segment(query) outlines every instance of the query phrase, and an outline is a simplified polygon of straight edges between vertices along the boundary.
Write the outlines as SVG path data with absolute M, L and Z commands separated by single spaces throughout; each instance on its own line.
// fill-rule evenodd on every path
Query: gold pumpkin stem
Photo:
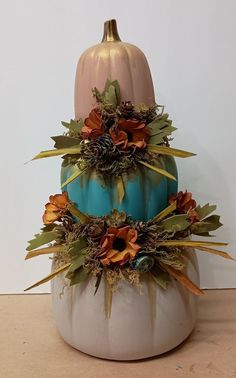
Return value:
M 114 19 L 110 20 L 109 20 L 104 23 L 104 32 L 102 40 L 102 44 L 104 42 L 114 42 L 121 41 L 121 40 L 118 33 L 116 20 Z

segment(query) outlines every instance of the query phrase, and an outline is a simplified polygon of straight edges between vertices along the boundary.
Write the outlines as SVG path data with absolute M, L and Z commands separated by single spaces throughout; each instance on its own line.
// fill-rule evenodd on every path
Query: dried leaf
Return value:
M 63 188 L 70 183 L 83 174 L 86 170 L 87 169 L 81 170 L 79 170 L 79 168 L 61 185 L 61 188 Z
M 104 90 L 102 94 L 103 98 L 104 101 L 110 104 L 114 107 L 116 108 L 119 105 L 120 101 L 120 89 L 119 82 L 116 80 L 113 81 L 107 80 L 105 86 Z
M 190 227 L 190 224 L 187 219 L 188 216 L 185 214 L 181 214 L 179 215 L 175 215 L 161 221 L 160 225 L 163 229 L 169 233 L 175 233 L 179 231 L 183 231 Z
M 79 268 L 79 269 L 74 272 L 73 273 L 70 277 L 70 286 L 72 286 L 80 283 L 86 280 L 88 276 L 88 272 L 82 267 Z
M 196 235 L 200 235 L 205 234 L 211 231 L 213 231 L 217 229 L 222 226 L 222 223 L 219 221 L 220 217 L 219 215 L 213 215 L 209 217 L 204 219 L 203 221 L 194 223 L 191 227 L 191 232 Z
M 104 304 L 105 318 L 108 319 L 110 318 L 111 314 L 112 302 L 112 298 L 113 294 L 112 291 L 111 286 L 108 282 L 105 276 L 104 281 Z
M 228 245 L 228 243 L 220 242 L 215 242 L 201 241 L 183 240 L 159 240 L 158 242 L 158 246 L 165 246 L 176 247 L 174 246 L 181 247 L 191 247 L 196 248 L 199 246 L 215 246 L 213 245 L 220 246 L 224 246 Z
M 82 129 L 84 125 L 83 121 L 82 119 L 78 120 L 73 120 L 71 119 L 69 123 L 67 122 L 62 121 L 61 124 L 68 129 L 73 132 L 75 132 L 79 134 L 80 134 Z
M 158 173 L 171 179 L 176 181 L 176 178 L 171 174 L 165 170 L 160 168 L 158 168 L 145 162 L 141 161 L 139 161 L 139 163 L 156 172 L 157 173 Z
M 79 218 L 80 222 L 83 224 L 89 223 L 91 220 L 91 219 L 88 215 L 83 213 L 77 208 L 74 205 L 70 204 L 68 206 L 68 211 L 74 216 L 78 218 Z
M 34 234 L 35 238 L 29 241 L 28 240 L 29 245 L 26 249 L 27 251 L 31 251 L 39 247 L 49 243 L 53 241 L 57 238 L 57 233 L 52 230 L 53 231 L 45 232 L 45 231 L 41 233 L 35 235 Z
M 95 290 L 94 294 L 95 296 L 97 292 L 101 282 L 102 276 L 102 270 L 101 273 L 98 274 L 97 277 L 95 285 Z
M 47 248 L 38 249 L 28 252 L 25 258 L 25 260 L 41 255 L 55 253 L 59 253 L 63 251 L 64 247 L 60 245 L 60 246 L 47 247 Z
M 80 255 L 75 258 L 71 261 L 71 264 L 68 270 L 66 277 L 68 277 L 68 278 L 72 276 L 72 272 L 73 273 L 81 267 L 82 267 L 85 261 L 85 254 L 81 253 Z
M 167 207 L 152 219 L 151 222 L 154 223 L 159 221 L 164 218 L 169 214 L 176 210 L 177 202 L 178 201 L 176 201 L 171 204 L 171 205 Z
M 68 154 L 79 154 L 81 150 L 81 148 L 78 144 L 78 146 L 73 146 L 75 147 L 57 149 L 52 150 L 42 151 L 33 158 L 32 160 L 35 160 L 45 158 L 58 156 Z
M 155 152 L 153 153 L 161 154 L 178 157 L 183 158 L 194 156 L 197 154 L 194 154 L 194 153 L 182 150 L 172 148 L 164 146 L 158 146 L 154 144 L 148 144 L 147 147 L 150 152 Z
M 202 247 L 198 246 L 197 248 L 196 246 L 196 249 L 201 251 L 208 252 L 212 254 L 214 254 L 220 256 L 224 258 L 229 259 L 236 261 L 234 258 L 233 258 L 227 253 L 223 251 L 218 250 L 211 248 L 207 247 L 203 247 L 202 245 Z
M 152 270 L 151 272 L 151 276 L 152 278 L 155 282 L 157 284 L 163 289 L 167 289 L 168 284 L 170 280 L 170 277 L 168 273 L 159 268 L 160 267 L 155 266 Z
M 57 275 L 68 269 L 68 268 L 70 265 L 70 263 L 68 263 L 66 264 L 61 267 L 57 269 L 52 273 L 39 281 L 33 285 L 24 290 L 25 291 L 27 291 L 40 285 L 49 281 Z
M 87 246 L 88 245 L 86 239 L 83 237 L 79 237 L 79 238 L 75 240 L 76 241 L 70 243 L 70 247 L 68 252 L 71 257 L 73 257 L 77 256 L 81 253 L 82 249 L 83 251 Z
M 55 143 L 54 146 L 54 148 L 59 149 L 66 148 L 78 145 L 80 141 L 78 138 L 74 138 L 69 136 L 63 135 L 58 135 L 60 136 L 55 136 L 51 137 L 52 141 L 53 139 Z
M 125 194 L 125 190 L 123 181 L 122 176 L 117 176 L 116 181 L 117 190 L 118 194 L 119 202 L 121 203 L 123 200 Z
M 212 212 L 216 210 L 216 205 L 209 205 L 209 203 L 208 203 L 202 207 L 199 204 L 195 209 L 195 210 L 198 214 L 200 218 L 200 220 L 204 219 L 206 217 L 212 213 Z
M 177 270 L 170 266 L 161 263 L 161 265 L 168 273 L 189 290 L 194 294 L 199 296 L 200 295 L 205 293 L 196 285 L 185 275 L 179 270 Z

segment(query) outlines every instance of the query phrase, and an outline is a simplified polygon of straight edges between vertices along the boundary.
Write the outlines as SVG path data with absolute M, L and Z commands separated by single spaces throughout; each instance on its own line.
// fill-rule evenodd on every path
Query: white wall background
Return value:
M 102 36 L 103 22 L 111 18 L 117 18 L 121 38 L 140 47 L 148 58 L 153 77 L 158 102 L 165 105 L 178 129 L 172 146 L 188 149 L 198 153 L 198 157 L 179 161 L 180 187 L 195 192 L 195 198 L 203 203 L 208 202 L 218 203 L 218 210 L 222 217 L 225 226 L 217 232 L 218 240 L 230 242 L 228 251 L 236 258 L 236 202 L 235 187 L 236 183 L 235 162 L 236 123 L 235 119 L 236 89 L 236 0 L 122 0 L 118 1 L 46 0 L 0 0 L 0 69 L 1 185 L 1 225 L 0 293 L 21 293 L 23 289 L 49 273 L 51 263 L 46 256 L 24 262 L 26 241 L 40 229 L 43 209 L 49 194 L 59 192 L 59 179 L 60 159 L 50 159 L 23 165 L 36 153 L 43 149 L 52 147 L 49 136 L 61 133 L 60 121 L 73 117 L 73 91 L 76 62 L 81 53 L 90 46 L 99 42 Z M 214 256 L 199 254 L 202 287 L 236 287 L 236 264 Z M 35 292 L 49 292 L 49 284 L 35 289 Z

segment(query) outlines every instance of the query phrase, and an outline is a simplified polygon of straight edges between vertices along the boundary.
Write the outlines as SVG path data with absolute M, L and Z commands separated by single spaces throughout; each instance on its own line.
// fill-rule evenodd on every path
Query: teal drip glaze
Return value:
M 168 206 L 168 198 L 171 193 L 177 194 L 178 187 L 177 180 L 173 181 L 146 168 L 140 168 L 138 171 L 127 179 L 124 176 L 125 196 L 122 202 L 119 204 L 117 190 L 114 178 L 110 178 L 103 182 L 93 174 L 89 173 L 85 173 L 62 189 L 67 191 L 70 199 L 83 212 L 91 215 L 100 216 L 108 214 L 114 208 L 120 211 L 124 211 L 135 219 L 145 221 L 149 220 L 161 211 Z M 177 170 L 175 162 L 172 157 L 164 157 L 162 163 L 163 168 L 174 175 L 177 179 Z M 61 174 L 61 183 L 70 177 L 74 170 L 73 166 L 62 167 Z

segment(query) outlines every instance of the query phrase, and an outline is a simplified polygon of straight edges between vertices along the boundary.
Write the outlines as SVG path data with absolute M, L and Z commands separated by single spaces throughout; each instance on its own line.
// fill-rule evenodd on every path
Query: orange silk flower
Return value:
M 146 143 L 149 138 L 149 131 L 145 123 L 141 121 L 133 119 L 120 119 L 117 127 L 110 129 L 110 134 L 113 141 L 115 145 L 124 150 L 130 147 L 136 147 L 142 149 L 146 147 Z
M 86 118 L 84 123 L 85 125 L 82 129 L 82 135 L 84 139 L 95 139 L 100 136 L 104 134 L 104 129 L 102 121 L 101 115 L 97 109 L 93 109 L 90 113 L 88 118 Z
M 128 261 L 133 259 L 141 248 L 136 242 L 138 235 L 137 231 L 129 226 L 121 227 L 123 228 L 118 228 L 111 226 L 107 231 L 106 235 L 102 238 L 101 243 L 101 252 L 98 257 L 100 258 L 103 265 L 108 265 L 111 263 L 116 263 L 120 265 L 124 264 Z
M 192 193 L 190 192 L 184 192 L 180 191 L 176 196 L 172 194 L 170 195 L 169 200 L 170 205 L 176 201 L 177 201 L 177 213 L 182 214 L 188 214 L 188 217 L 192 223 L 196 222 L 200 220 L 198 213 L 194 210 L 196 207 L 196 202 L 192 197 Z
M 67 192 L 63 192 L 62 194 L 51 195 L 49 198 L 49 202 L 45 205 L 45 211 L 43 215 L 43 223 L 46 224 L 50 224 L 61 219 L 61 217 L 67 213 L 67 207 L 69 203 L 68 193 Z

